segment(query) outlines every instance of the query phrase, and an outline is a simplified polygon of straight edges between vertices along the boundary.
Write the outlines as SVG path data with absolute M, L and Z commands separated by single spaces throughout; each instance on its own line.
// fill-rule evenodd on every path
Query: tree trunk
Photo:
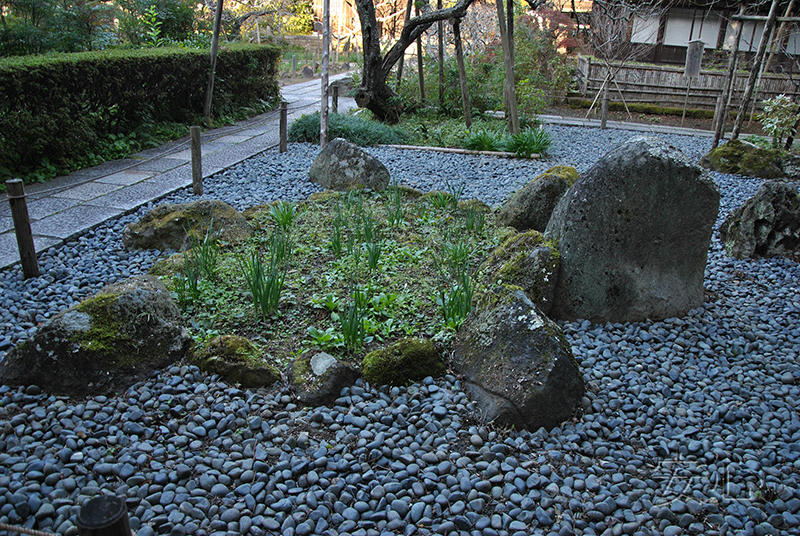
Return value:
M 440 107 L 444 107 L 444 36 L 443 38 L 444 25 L 442 21 L 437 21 L 438 49 L 438 54 L 439 58 L 438 69 L 438 77 L 439 103 Z M 442 0 L 437 0 L 437 9 L 442 10 Z
M 466 74 L 464 66 L 462 44 L 460 30 L 460 19 L 453 19 L 453 27 L 456 55 L 459 73 L 460 85 L 465 121 L 465 127 L 471 128 L 471 107 L 466 78 Z
M 724 129 L 729 109 L 736 63 L 743 25 L 743 21 L 736 21 L 734 37 L 734 42 L 729 59 L 728 69 L 721 94 L 720 105 L 715 111 L 715 122 L 714 137 L 712 143 L 712 148 L 716 148 L 724 134 Z M 743 2 L 740 7 L 739 15 L 744 15 L 747 3 Z
M 459 0 L 453 7 L 425 13 L 410 20 L 404 27 L 398 41 L 385 55 L 381 55 L 377 18 L 372 0 L 355 0 L 361 24 L 362 35 L 363 61 L 361 85 L 356 89 L 355 99 L 358 106 L 369 109 L 378 120 L 386 122 L 397 122 L 403 110 L 402 104 L 397 101 L 395 92 L 386 84 L 392 68 L 400 59 L 406 49 L 431 26 L 437 21 L 463 18 L 468 8 L 475 0 Z
M 609 98 L 608 83 L 607 82 L 603 89 L 602 101 L 601 106 L 601 122 L 600 129 L 607 129 L 607 123 L 609 108 Z
M 734 125 L 731 135 L 731 139 L 737 139 L 744 121 L 750 101 L 755 85 L 756 79 L 759 75 L 761 64 L 764 58 L 769 38 L 775 25 L 779 0 L 773 0 L 768 17 L 750 74 Z
M 208 83 L 204 106 L 204 117 L 209 128 L 211 125 L 211 116 L 210 118 L 214 84 L 216 63 L 219 45 L 219 36 L 221 28 L 221 22 L 223 6 L 223 0 L 218 0 L 215 16 L 213 31 L 210 54 L 210 70 Z
M 418 73 L 418 77 L 420 96 L 420 101 L 424 106 L 425 97 L 424 74 L 423 49 L 421 36 L 417 38 L 417 53 Z M 420 14 L 420 10 L 417 5 L 416 10 L 417 18 Z
M 507 110 L 507 115 L 509 123 L 509 130 L 512 135 L 519 133 L 519 125 L 517 113 L 517 105 L 515 87 L 515 81 L 513 57 L 509 40 L 508 28 L 506 24 L 503 6 L 503 0 L 496 0 L 498 20 L 503 48 L 504 57 L 505 75 L 504 91 Z M 508 0 L 510 3 L 514 0 Z
M 398 63 L 397 74 L 397 85 L 394 87 L 399 87 L 402 77 L 404 66 L 404 62 L 405 50 L 404 48 L 404 53 L 400 58 Z M 412 0 L 408 0 L 405 14 L 404 19 L 404 28 L 406 24 L 407 25 L 409 20 L 410 20 L 413 2 Z

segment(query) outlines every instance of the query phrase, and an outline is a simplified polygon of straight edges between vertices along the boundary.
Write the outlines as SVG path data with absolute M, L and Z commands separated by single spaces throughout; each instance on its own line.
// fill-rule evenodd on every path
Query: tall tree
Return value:
M 439 10 L 425 10 L 418 16 L 411 18 L 404 27 L 397 42 L 385 54 L 381 53 L 380 34 L 373 0 L 355 0 L 361 24 L 364 61 L 361 84 L 356 91 L 355 100 L 360 107 L 369 109 L 379 120 L 387 122 L 397 122 L 402 112 L 402 107 L 396 103 L 396 94 L 386 82 L 394 65 L 400 60 L 406 49 L 410 45 L 437 21 L 464 18 L 468 8 L 475 0 L 460 0 L 452 7 Z

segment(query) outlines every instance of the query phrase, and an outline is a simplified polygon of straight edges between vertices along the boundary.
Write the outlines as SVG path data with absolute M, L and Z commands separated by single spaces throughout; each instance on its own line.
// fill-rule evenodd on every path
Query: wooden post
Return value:
M 10 204 L 23 274 L 26 279 L 39 276 L 40 272 L 31 229 L 30 220 L 25 197 L 23 181 L 20 179 L 12 179 L 5 182 L 7 189 L 9 202 Z
M 110 495 L 104 495 L 92 499 L 82 506 L 77 517 L 78 532 L 80 536 L 131 536 L 132 532 L 130 526 L 126 504 L 124 498 Z
M 323 148 L 327 145 L 328 139 L 328 94 L 329 72 L 330 32 L 330 0 L 323 0 L 323 17 L 322 42 L 321 102 L 320 115 L 320 147 Z
M 460 86 L 462 97 L 462 103 L 464 112 L 465 124 L 467 128 L 471 128 L 471 106 L 470 102 L 463 57 L 463 53 L 460 30 L 460 20 L 457 18 L 453 20 L 453 28 L 455 45 L 455 49 L 460 81 Z
M 338 114 L 339 87 L 340 85 L 336 84 L 332 86 L 332 104 L 331 109 L 333 114 Z
M 192 170 L 192 182 L 194 195 L 203 195 L 202 159 L 201 146 L 201 130 L 200 126 L 190 126 L 191 146 Z
M 280 133 L 279 152 L 284 154 L 287 150 L 288 146 L 288 130 L 287 125 L 288 121 L 288 103 L 284 101 L 280 105 L 280 118 L 279 122 L 280 126 Z
M 219 43 L 219 36 L 221 28 L 221 22 L 223 7 L 223 0 L 218 0 L 214 23 L 210 54 L 210 68 L 209 79 L 205 98 L 204 111 L 204 117 L 208 126 L 211 127 L 211 120 L 210 116 L 214 83 L 216 62 L 218 53 Z

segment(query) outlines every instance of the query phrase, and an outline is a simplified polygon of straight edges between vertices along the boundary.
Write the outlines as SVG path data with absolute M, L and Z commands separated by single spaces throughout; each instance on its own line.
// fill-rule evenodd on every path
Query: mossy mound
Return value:
M 406 338 L 399 341 L 393 345 L 384 349 L 373 351 L 366 355 L 362 362 L 362 375 L 364 379 L 375 385 L 403 385 L 420 380 L 429 376 L 438 376 L 444 374 L 446 367 L 440 351 L 436 347 L 433 341 L 413 338 Z
M 264 387 L 269 386 L 280 380 L 281 375 L 278 369 L 266 361 L 261 352 L 249 339 L 234 335 L 223 335 L 211 339 L 206 343 L 204 348 L 195 354 L 194 360 L 201 369 L 210 373 L 218 374 L 225 380 L 231 383 L 238 383 L 245 387 Z
M 150 249 L 183 251 L 189 248 L 194 240 L 203 241 L 207 234 L 225 242 L 235 243 L 247 240 L 253 233 L 252 227 L 243 216 L 228 204 L 217 200 L 200 200 L 182 204 L 168 204 L 160 205 L 147 214 L 138 222 L 127 225 L 124 230 L 122 239 L 126 249 Z
M 489 255 L 479 271 L 479 278 L 484 288 L 491 288 L 498 286 L 523 290 L 531 301 L 546 314 L 550 311 L 560 263 L 560 256 L 553 242 L 547 241 L 541 233 L 533 230 L 522 233 L 511 233 L 504 237 L 503 242 Z
M 498 224 L 504 226 L 510 226 L 522 231 L 530 229 L 544 231 L 555 207 L 560 199 L 579 177 L 579 174 L 575 168 L 567 166 L 555 166 L 538 175 L 509 198 L 498 213 Z
M 170 277 L 178 273 L 182 273 L 185 269 L 185 258 L 184 253 L 177 253 L 164 259 L 161 259 L 155 262 L 148 272 L 152 276 L 160 277 L 165 276 Z
M 735 174 L 771 179 L 785 176 L 780 166 L 781 156 L 781 151 L 777 149 L 764 149 L 753 144 L 736 139 L 728 142 L 712 150 L 702 158 L 700 164 L 706 168 L 724 173 Z
M 0 381 L 8 385 L 38 385 L 46 392 L 71 396 L 107 395 L 123 391 L 134 383 L 147 379 L 155 371 L 186 357 L 192 340 L 184 326 L 184 321 L 163 284 L 152 276 L 138 276 L 105 287 L 96 295 L 59 314 L 39 329 L 32 339 L 12 350 L 0 366 Z

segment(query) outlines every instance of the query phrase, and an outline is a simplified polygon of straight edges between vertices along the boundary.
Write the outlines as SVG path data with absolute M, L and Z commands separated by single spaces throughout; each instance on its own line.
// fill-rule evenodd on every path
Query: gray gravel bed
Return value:
M 743 261 L 727 258 L 715 236 L 706 273 L 707 303 L 683 317 L 654 322 L 597 325 L 587 322 L 562 323 L 589 387 L 576 418 L 556 429 L 532 433 L 498 429 L 480 420 L 456 377 L 448 376 L 400 388 L 377 388 L 361 383 L 345 389 L 332 407 L 302 408 L 285 389 L 240 390 L 185 364 L 173 367 L 115 397 L 71 400 L 50 396 L 36 388 L 0 390 L 0 521 L 73 536 L 79 506 L 94 495 L 112 493 L 126 497 L 132 526 L 140 535 L 331 535 L 432 534 L 481 536 L 543 534 L 571 535 L 800 534 L 800 364 L 800 267 L 781 258 Z M 45 276 L 24 282 L 18 268 L 0 272 L 0 356 L 33 333 L 37 324 L 107 283 L 146 271 L 157 257 L 155 252 L 126 253 L 120 246 L 121 229 L 153 207 L 145 207 L 40 256 Z M 628 132 L 549 126 L 555 140 L 551 157 L 544 163 L 377 148 L 373 150 L 399 182 L 425 190 L 465 183 L 465 195 L 496 205 L 540 171 L 560 163 L 584 170 L 614 145 L 632 136 Z M 306 182 L 306 172 L 318 149 L 294 144 L 284 156 L 269 150 L 206 181 L 206 197 L 223 199 L 240 209 L 278 199 L 302 199 L 318 188 Z M 761 180 L 714 174 L 723 194 L 720 219 L 757 190 Z M 706 138 L 665 136 L 695 159 L 708 150 Z M 169 201 L 191 200 L 190 192 L 178 192 Z

